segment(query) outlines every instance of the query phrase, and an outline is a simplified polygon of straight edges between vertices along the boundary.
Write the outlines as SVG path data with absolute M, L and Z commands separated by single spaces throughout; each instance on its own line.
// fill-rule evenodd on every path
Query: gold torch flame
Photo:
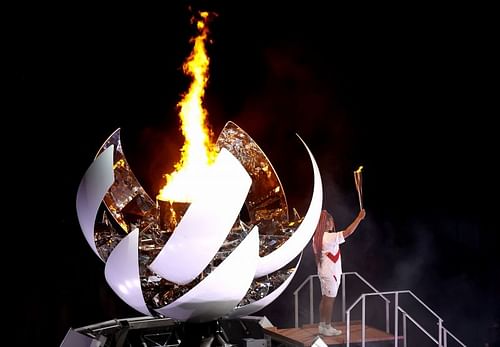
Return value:
M 192 201 L 194 194 L 204 188 L 197 181 L 214 161 L 216 154 L 215 146 L 211 138 L 212 134 L 207 124 L 207 112 L 202 103 L 208 78 L 209 58 L 206 51 L 205 44 L 208 34 L 207 22 L 209 17 L 209 12 L 199 12 L 200 19 L 195 20 L 199 35 L 191 40 L 194 44 L 191 54 L 183 65 L 183 72 L 193 79 L 188 91 L 177 105 L 180 109 L 179 115 L 181 120 L 181 130 L 185 140 L 184 144 L 181 150 L 181 158 L 175 166 L 175 171 L 170 174 L 165 174 L 166 184 L 159 192 L 157 199 L 166 201 L 187 202 Z

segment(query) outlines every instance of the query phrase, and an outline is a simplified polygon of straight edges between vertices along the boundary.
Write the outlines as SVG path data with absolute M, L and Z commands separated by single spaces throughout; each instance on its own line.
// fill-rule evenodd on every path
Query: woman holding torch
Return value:
M 328 211 L 324 210 L 321 213 L 320 219 L 313 238 L 313 246 L 321 287 L 322 296 L 319 307 L 320 316 L 319 333 L 326 336 L 332 336 L 339 335 L 343 332 L 331 326 L 333 308 L 335 300 L 340 284 L 342 269 L 340 251 L 339 245 L 345 242 L 345 239 L 353 233 L 357 228 L 360 222 L 365 218 L 366 212 L 362 209 L 352 223 L 344 231 L 336 232 L 333 217 Z
M 313 249 L 317 266 L 318 274 L 320 281 L 322 297 L 319 305 L 320 321 L 318 329 L 320 334 L 327 336 L 333 336 L 340 335 L 342 331 L 334 328 L 331 324 L 334 302 L 340 285 L 342 270 L 340 251 L 339 245 L 345 242 L 345 239 L 351 235 L 357 228 L 359 224 L 365 217 L 366 213 L 362 205 L 361 190 L 361 172 L 362 166 L 355 173 L 355 182 L 360 204 L 360 211 L 352 223 L 344 231 L 336 232 L 334 220 L 331 214 L 325 210 L 321 211 L 320 219 L 313 236 Z

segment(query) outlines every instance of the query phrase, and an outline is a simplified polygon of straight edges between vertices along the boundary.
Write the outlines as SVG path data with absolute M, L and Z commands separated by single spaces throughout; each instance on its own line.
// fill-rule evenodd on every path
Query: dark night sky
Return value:
M 256 140 L 272 162 L 284 186 L 290 205 L 305 213 L 310 195 L 310 170 L 307 157 L 294 133 L 298 133 L 309 145 L 319 165 L 325 185 L 325 207 L 333 211 L 338 226 L 347 226 L 358 210 L 352 171 L 364 164 L 364 190 L 367 219 L 343 247 L 344 271 L 357 271 L 381 290 L 410 289 L 445 319 L 446 326 L 469 345 L 479 345 L 488 340 L 489 327 L 500 320 L 498 254 L 497 198 L 496 165 L 497 108 L 493 108 L 493 23 L 486 8 L 326 8 L 323 2 L 307 1 L 299 4 L 246 2 L 246 7 L 210 2 L 205 8 L 219 13 L 211 24 L 210 75 L 206 103 L 213 132 L 217 135 L 228 120 L 235 121 Z M 33 222 L 21 231 L 30 244 L 23 246 L 37 266 L 36 272 L 24 270 L 31 279 L 19 288 L 16 312 L 20 314 L 19 334 L 57 346 L 68 329 L 118 317 L 138 316 L 115 296 L 104 281 L 104 267 L 86 244 L 78 226 L 74 204 L 78 182 L 106 137 L 120 126 L 126 155 L 140 181 L 152 196 L 159 186 L 161 171 L 169 171 L 181 143 L 175 106 L 188 83 L 179 68 L 190 50 L 189 39 L 194 33 L 185 1 L 161 9 L 109 8 L 22 9 L 14 12 L 11 29 L 14 81 L 11 98 L 14 122 L 5 128 L 23 139 L 10 144 L 8 172 L 21 181 L 13 196 L 34 198 L 39 206 L 29 213 Z M 291 290 L 287 291 L 263 312 L 277 325 L 291 323 Z M 309 250 L 290 288 L 295 289 L 305 277 L 315 272 Z M 24 268 L 20 261 L 13 272 Z M 33 185 L 41 191 L 33 196 Z

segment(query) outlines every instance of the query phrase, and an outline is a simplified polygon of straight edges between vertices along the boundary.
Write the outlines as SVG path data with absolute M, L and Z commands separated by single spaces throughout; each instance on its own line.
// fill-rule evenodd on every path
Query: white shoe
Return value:
M 342 334 L 342 331 L 337 329 L 336 329 L 330 325 L 321 325 L 321 324 L 318 326 L 319 334 L 326 336 L 337 336 Z

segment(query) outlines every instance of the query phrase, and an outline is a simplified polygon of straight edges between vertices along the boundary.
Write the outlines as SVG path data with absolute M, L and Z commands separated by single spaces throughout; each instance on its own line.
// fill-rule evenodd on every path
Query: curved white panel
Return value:
M 204 185 L 206 189 L 198 195 L 189 207 L 164 247 L 150 265 L 150 269 L 164 278 L 172 282 L 184 285 L 195 279 L 204 269 L 213 258 L 227 236 L 239 214 L 251 185 L 251 178 L 241 164 L 230 152 L 223 148 L 218 155 L 208 174 L 199 178 L 205 180 Z
M 230 318 L 234 318 L 239 317 L 250 315 L 262 309 L 274 301 L 288 286 L 296 273 L 299 266 L 302 258 L 302 253 L 292 273 L 281 285 L 268 295 L 261 299 L 241 307 L 237 308 L 232 312 L 229 315 Z
M 181 297 L 172 303 L 155 311 L 168 317 L 183 321 L 189 320 L 196 322 L 202 322 L 212 320 L 220 317 L 231 311 L 241 300 L 245 295 L 253 279 L 253 275 L 257 265 L 259 249 L 258 227 L 254 227 L 252 230 L 234 251 L 212 272 L 202 281 Z
M 146 306 L 143 296 L 140 281 L 138 255 L 138 246 L 139 230 L 135 229 L 123 239 L 120 242 L 110 254 L 107 260 L 105 268 L 105 276 L 106 280 L 115 293 L 125 302 L 138 311 L 146 315 L 151 315 Z
M 95 219 L 102 200 L 114 181 L 113 162 L 113 154 L 114 146 L 112 145 L 102 152 L 94 161 L 87 170 L 80 183 L 77 193 L 76 206 L 78 219 L 82 230 L 87 241 L 93 250 L 100 259 L 104 261 L 99 254 L 96 247 L 94 239 L 94 231 Z
M 314 182 L 312 198 L 307 212 L 301 224 L 290 238 L 276 250 L 264 257 L 260 259 L 255 278 L 258 278 L 271 273 L 283 267 L 299 254 L 307 244 L 313 235 L 318 222 L 322 208 L 323 194 L 321 176 L 316 162 L 311 152 L 303 140 L 297 135 L 308 151 L 312 165 L 314 174 Z

